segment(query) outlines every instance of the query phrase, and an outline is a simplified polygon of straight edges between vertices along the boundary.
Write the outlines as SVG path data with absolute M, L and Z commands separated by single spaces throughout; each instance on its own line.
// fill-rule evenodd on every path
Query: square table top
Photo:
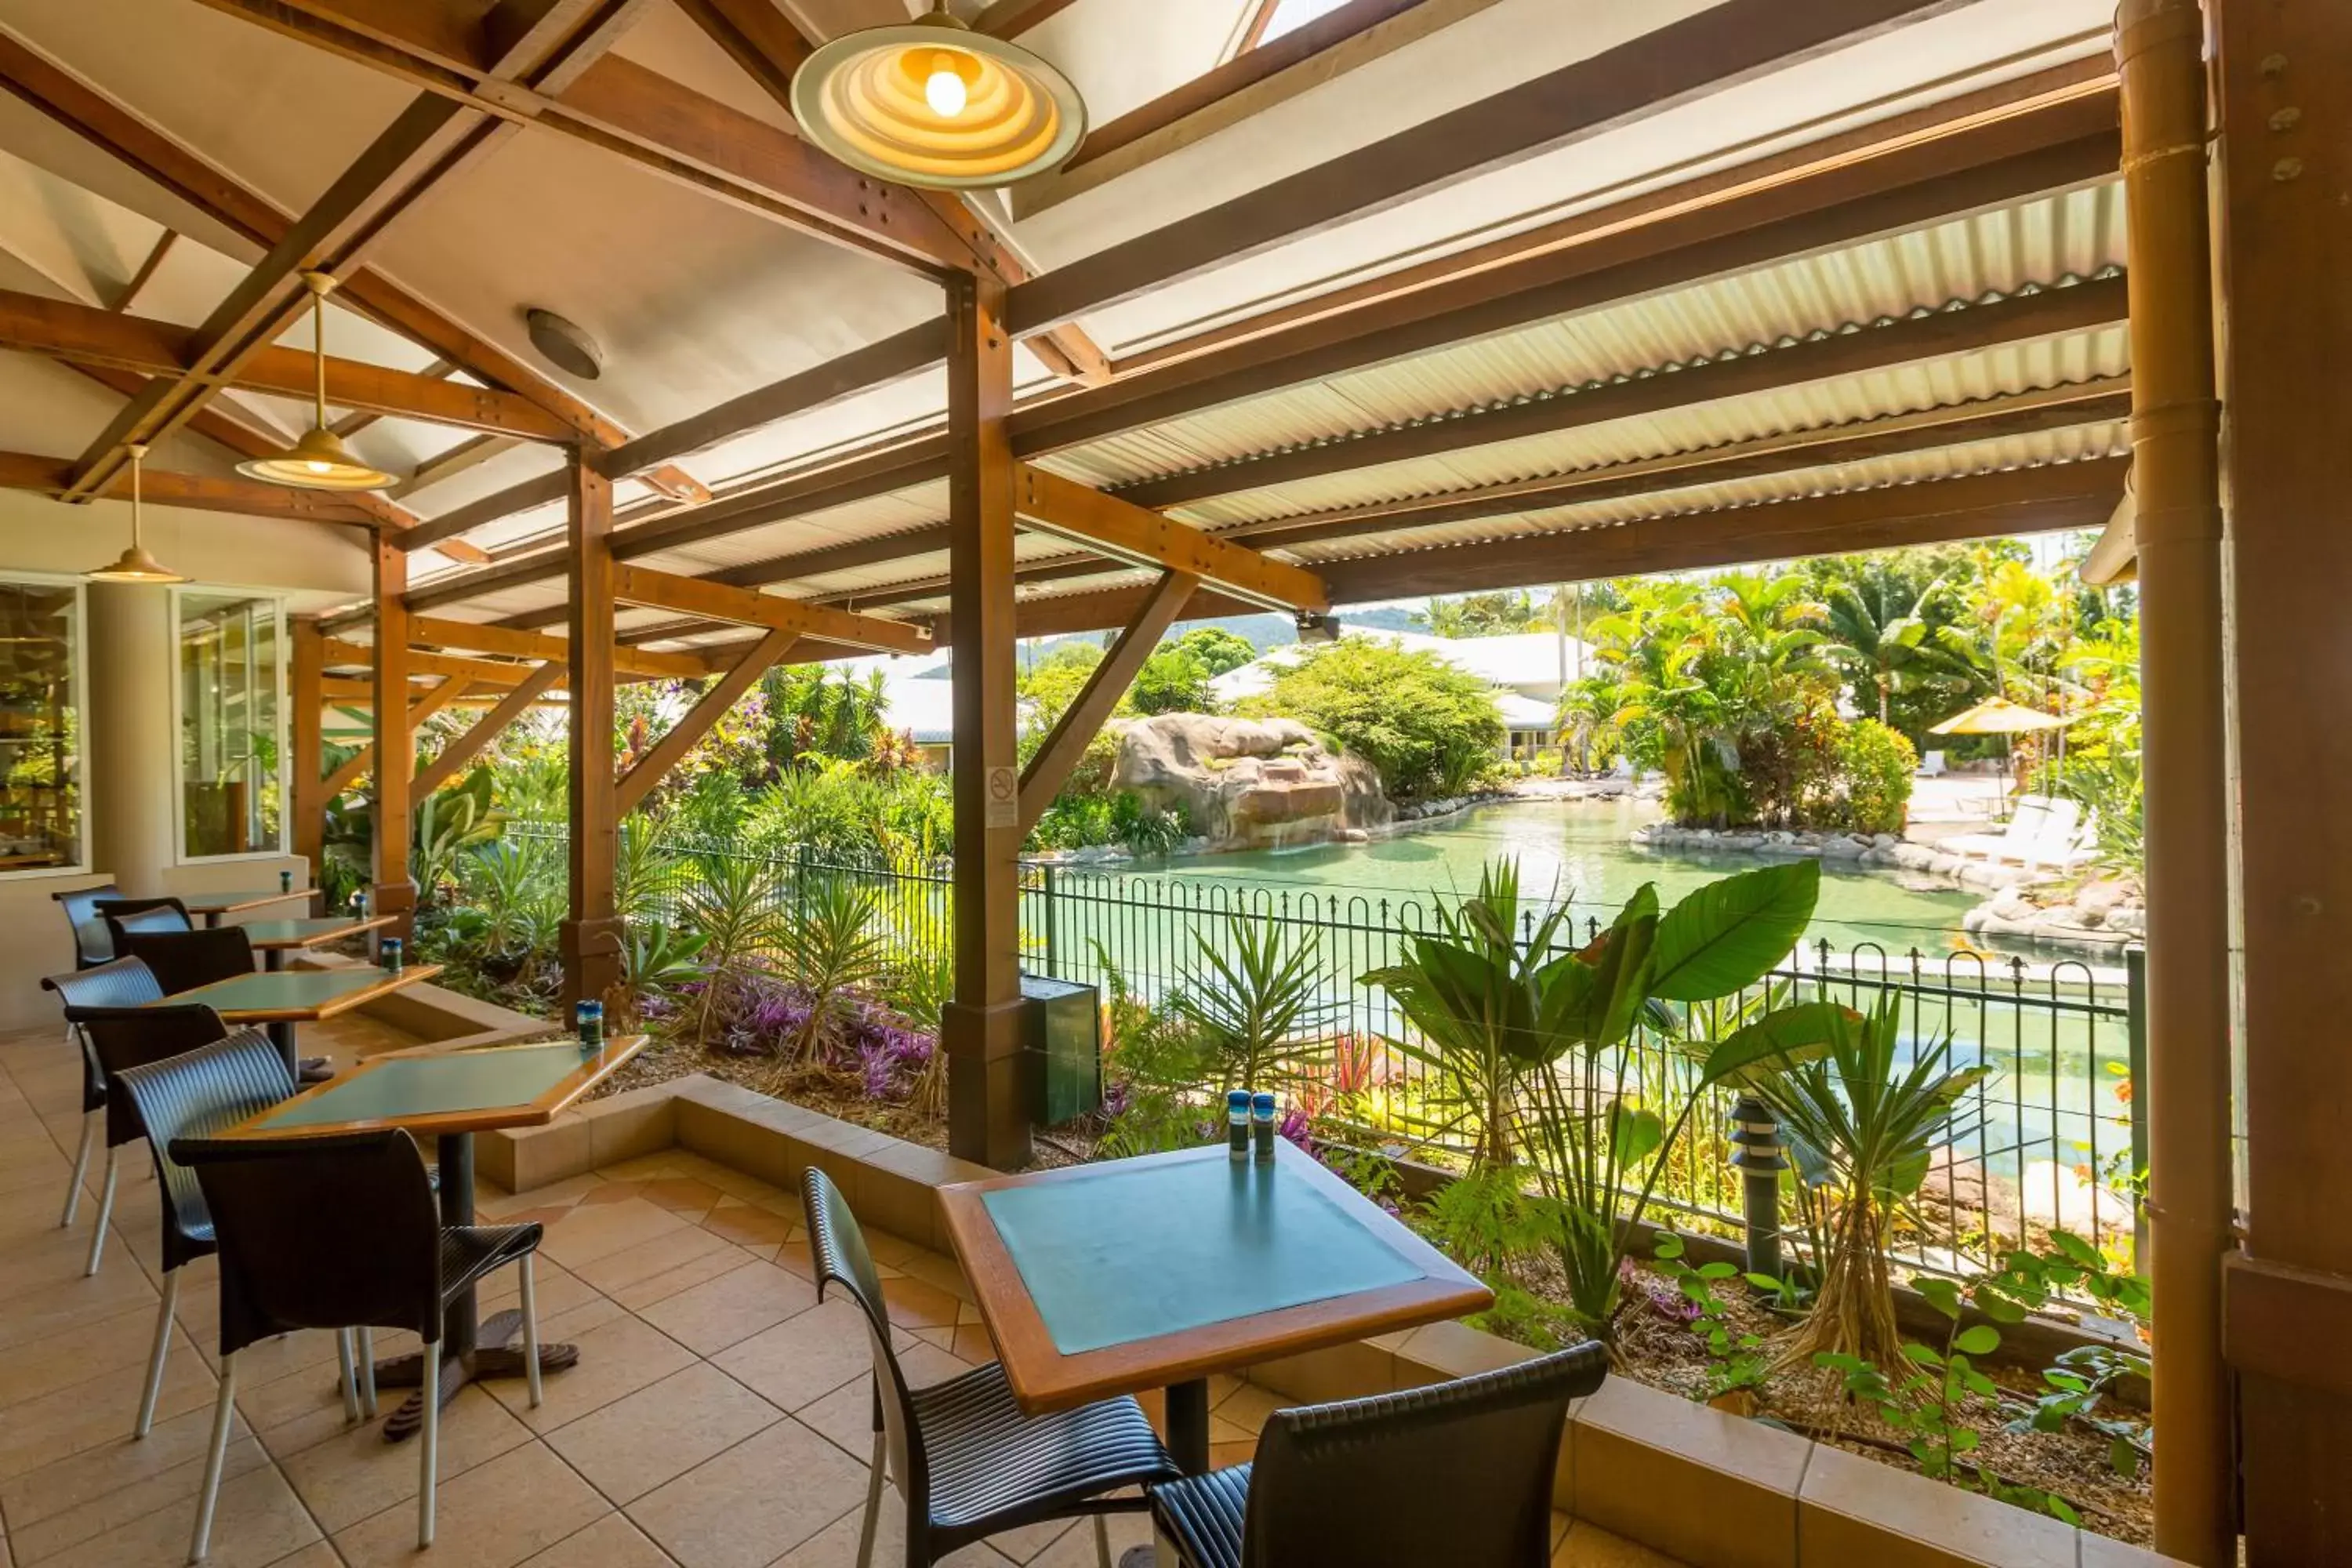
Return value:
M 585 1057 L 574 1040 L 483 1047 L 437 1052 L 378 1056 L 215 1135 L 222 1138 L 264 1140 L 404 1127 L 419 1135 L 443 1135 L 545 1124 L 629 1060 L 647 1043 L 648 1036 L 613 1037 L 599 1054 Z
M 395 973 L 374 966 L 355 965 L 321 969 L 292 969 L 241 974 L 168 996 L 148 1005 L 202 1003 L 211 1006 L 229 1024 L 322 1021 L 394 991 L 429 979 L 442 971 L 439 964 L 409 964 Z
M 306 887 L 297 887 L 289 890 L 275 889 L 177 894 L 183 905 L 192 913 L 207 914 L 234 913 L 282 902 L 310 900 L 317 889 Z
M 1487 1288 L 1307 1154 L 1279 1140 L 1273 1165 L 1232 1162 L 1223 1145 L 948 1186 L 939 1192 L 949 1231 L 1022 1408 L 1034 1415 L 1486 1309 L 1494 1300 Z
M 254 948 L 260 951 L 302 949 L 397 923 L 398 916 L 385 915 L 365 918 L 353 915 L 331 915 L 323 917 L 249 921 L 242 926 Z

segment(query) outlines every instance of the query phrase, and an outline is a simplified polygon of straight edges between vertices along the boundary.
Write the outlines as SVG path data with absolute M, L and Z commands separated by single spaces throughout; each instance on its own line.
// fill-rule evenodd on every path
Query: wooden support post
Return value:
M 1007 1170 L 1026 1163 L 1031 1149 L 1029 1077 L 1019 984 L 1018 852 L 1023 838 L 1016 755 L 1013 465 L 1005 421 L 1012 403 L 1012 342 L 1004 324 L 1004 288 L 993 280 L 958 275 L 946 284 L 950 321 L 949 371 L 950 620 L 952 625 L 955 999 L 942 1012 L 942 1045 L 949 1054 L 950 1151 L 959 1157 Z
M 619 781 L 615 789 L 615 816 L 627 816 L 771 666 L 780 660 L 798 639 L 795 633 L 772 629 L 743 655 Z
M 617 841 L 614 720 L 615 650 L 612 486 L 574 449 L 568 457 L 570 577 L 567 688 L 570 695 L 569 910 L 559 936 L 564 971 L 562 999 L 566 1006 L 582 1000 L 602 1000 L 622 981 L 622 927 L 615 902 Z
M 2343 1341 L 2330 1331 L 2352 1299 L 2352 1055 L 2345 1048 L 2352 991 L 2344 938 L 2352 901 L 2352 838 L 2343 826 L 2345 781 L 2352 757 L 2352 442 L 2347 442 L 2343 367 L 2352 357 L 2352 294 L 2343 284 L 2352 250 L 2352 10 L 2340 0 L 2211 0 L 2219 57 L 2221 255 L 2226 294 L 2222 394 L 2229 542 L 2226 599 L 2233 653 L 2241 931 L 2245 1255 L 2228 1271 L 2222 1316 L 2238 1384 L 2245 1561 L 2254 1567 L 2352 1563 L 2352 1403 Z M 2227 883 L 2160 869 L 2156 765 L 2158 694 L 2151 669 L 2146 688 L 2151 983 L 2171 963 L 2225 960 Z M 2143 614 L 2152 637 L 2159 608 L 2145 469 L 2137 483 Z M 2157 1546 L 2198 1560 L 2205 1542 L 2168 1539 L 2166 1428 L 2156 1473 Z M 2158 921 L 2196 921 L 2206 952 L 2158 958 Z M 2205 1115 L 2218 1117 L 2231 1082 L 2220 1052 L 2181 1094 L 2208 1096 Z M 2158 1411 L 2170 1344 L 2161 1275 L 2157 1279 Z M 2229 1198 L 2227 1166 L 2190 1197 L 2202 1207 Z M 2297 1280 L 2292 1311 L 2263 1310 L 2288 1272 Z M 2151 991 L 2150 1047 L 2157 1046 L 2163 992 Z M 2134 226 L 2135 319 L 2142 253 Z
M 299 616 L 289 621 L 290 660 L 291 834 L 291 851 L 308 863 L 310 885 L 322 887 L 326 809 L 332 797 L 322 793 L 323 743 L 322 636 L 316 616 Z
M 537 667 L 518 685 L 501 696 L 493 707 L 464 733 L 454 740 L 436 760 L 418 770 L 412 782 L 412 794 L 417 798 L 425 798 L 443 786 L 565 675 L 566 665 L 551 661 Z
M 375 602 L 373 728 L 374 755 L 401 763 L 376 768 L 373 819 L 373 862 L 371 909 L 377 914 L 395 917 L 399 923 L 387 931 L 404 938 L 411 934 L 418 891 L 410 867 L 413 826 L 407 761 L 413 753 L 413 730 L 409 719 L 408 613 L 404 599 L 407 585 L 408 555 L 379 536 L 373 542 Z
M 1164 574 L 1057 722 L 1043 746 L 1034 756 L 1020 779 L 1020 826 L 1025 837 L 1057 794 L 1200 582 L 1189 574 L 1171 572 Z

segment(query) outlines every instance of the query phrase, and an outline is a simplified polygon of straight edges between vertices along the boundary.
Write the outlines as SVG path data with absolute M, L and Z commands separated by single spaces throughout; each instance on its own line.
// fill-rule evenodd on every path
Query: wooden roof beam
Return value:
M 910 623 L 854 614 L 712 582 L 624 564 L 616 567 L 615 596 L 623 602 L 895 653 L 919 655 L 931 651 L 931 638 L 924 629 Z
M 567 662 L 568 646 L 562 637 L 493 626 L 425 616 L 410 617 L 411 646 L 436 647 L 455 652 L 479 653 L 562 665 Z M 703 660 L 694 656 L 647 651 L 623 653 L 617 663 L 626 673 L 648 677 L 697 679 L 709 672 Z
M 1324 612 L 1330 603 L 1316 574 L 1032 465 L 1018 462 L 1014 468 L 1014 505 L 1021 521 L 1083 544 L 1115 559 L 1213 584 L 1233 595 L 1268 608 Z
M 143 375 L 174 377 L 198 374 L 203 347 L 198 331 L 18 291 L 0 289 L 0 348 L 37 353 L 73 363 L 135 371 Z M 515 394 L 459 384 L 330 355 L 327 361 L 327 399 L 334 405 L 537 441 L 565 442 L 576 434 L 559 418 Z M 299 350 L 269 346 L 256 349 L 233 366 L 204 374 L 209 383 L 309 401 L 316 384 L 313 355 Z
M 369 529 L 380 520 L 355 497 L 293 489 L 250 480 L 145 468 L 142 475 L 142 495 L 145 502 L 248 516 Z M 61 499 L 73 484 L 76 465 L 69 459 L 0 451 L 0 488 L 26 490 Z M 114 474 L 95 494 L 105 499 L 129 500 L 130 474 L 127 467 Z

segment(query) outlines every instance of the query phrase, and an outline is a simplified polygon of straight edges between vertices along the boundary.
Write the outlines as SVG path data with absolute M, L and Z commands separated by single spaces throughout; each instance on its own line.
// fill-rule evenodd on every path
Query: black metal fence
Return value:
M 2142 1058 L 2137 954 L 2122 969 L 1970 954 L 1933 956 L 1863 942 L 1841 950 L 1824 940 L 1801 946 L 1767 981 L 1866 1009 L 1891 990 L 1901 994 L 1911 1049 L 1949 1037 L 1951 1066 L 1990 1069 L 1969 1097 L 1896 1238 L 1895 1256 L 1915 1268 L 1958 1273 L 2053 1226 L 2111 1241 L 2134 1234 L 2145 1139 L 2133 1091 Z M 1320 892 L 1034 863 L 1023 870 L 1020 938 L 1025 968 L 1060 979 L 1126 989 L 1150 1005 L 1200 979 L 1205 950 L 1227 947 L 1236 920 L 1277 931 L 1286 944 L 1312 944 L 1323 979 L 1318 1071 L 1362 1138 L 1407 1145 L 1448 1142 L 1425 1063 L 1394 1047 L 1405 1026 L 1386 993 L 1360 977 L 1401 959 L 1409 938 L 1437 924 L 1436 893 L 1421 900 Z M 892 955 L 903 964 L 939 965 L 951 944 L 952 877 L 949 863 L 856 861 L 791 849 L 755 855 L 738 844 L 666 841 L 657 886 L 642 890 L 644 912 L 674 923 L 693 923 L 697 859 L 757 860 L 764 898 L 782 909 L 796 905 L 815 879 L 848 878 L 874 887 Z M 1730 1097 L 1710 1089 L 1655 1200 L 1692 1218 L 1739 1225 L 1742 1180 L 1723 1160 Z M 1662 1045 L 1630 1052 L 1618 1086 L 1673 1115 L 1687 1095 L 1688 1074 Z M 562 827 L 533 824 L 514 830 L 530 838 L 561 839 Z M 1587 941 L 1601 929 L 1597 919 L 1581 921 L 1575 934 Z

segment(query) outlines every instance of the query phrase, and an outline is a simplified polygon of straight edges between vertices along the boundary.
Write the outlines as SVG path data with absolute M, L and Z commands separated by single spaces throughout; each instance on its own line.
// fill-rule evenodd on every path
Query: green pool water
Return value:
M 1129 874 L 1173 881 L 1256 885 L 1290 893 L 1396 900 L 1475 890 L 1483 867 L 1500 855 L 1517 858 L 1526 898 L 1565 897 L 1584 915 L 1605 919 L 1646 880 L 1666 906 L 1706 881 L 1764 863 L 1757 856 L 1737 853 L 1709 856 L 1645 852 L 1628 842 L 1633 829 L 1658 817 L 1654 803 L 1622 800 L 1528 802 L 1478 807 L 1444 825 L 1367 844 L 1314 846 L 1136 862 Z M 1839 868 L 1830 862 L 1824 875 L 1813 935 L 1843 947 L 1873 942 L 1897 954 L 1916 946 L 1927 954 L 1944 953 L 1976 895 L 1913 884 L 1912 876 L 1887 868 Z

